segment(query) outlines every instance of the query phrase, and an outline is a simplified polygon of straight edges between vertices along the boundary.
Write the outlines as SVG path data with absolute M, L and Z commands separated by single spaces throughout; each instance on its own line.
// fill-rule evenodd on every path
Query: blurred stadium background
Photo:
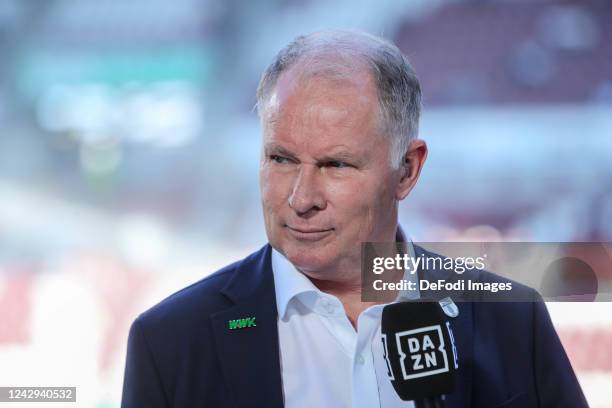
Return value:
M 258 193 L 259 128 L 253 108 L 258 77 L 276 51 L 296 35 L 327 28 L 362 29 L 394 40 L 412 61 L 423 83 L 425 107 L 420 135 L 430 144 L 430 156 L 418 187 L 402 208 L 401 221 L 415 240 L 502 239 L 545 241 L 612 241 L 612 3 L 608 0 L 431 0 L 377 1 L 267 0 L 261 1 L 163 0 L 0 0 L 0 386 L 68 385 L 78 387 L 78 407 L 119 407 L 128 326 L 136 315 L 165 296 L 265 244 Z M 549 304 L 549 308 L 592 407 L 612 407 L 612 303 Z

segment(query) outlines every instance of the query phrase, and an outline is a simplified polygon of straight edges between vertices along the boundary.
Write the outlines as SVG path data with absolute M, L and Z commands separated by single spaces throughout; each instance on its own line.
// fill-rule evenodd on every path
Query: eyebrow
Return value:
M 319 161 L 322 162 L 336 161 L 347 162 L 355 162 L 359 159 L 353 155 L 349 153 L 344 151 L 340 151 L 335 153 L 327 154 L 321 157 Z
M 335 152 L 327 153 L 316 159 L 317 163 L 325 163 L 334 161 L 347 162 L 356 165 L 361 164 L 362 160 L 361 158 L 345 150 L 336 148 L 332 148 L 331 151 L 337 149 Z M 296 154 L 284 147 L 275 143 L 269 143 L 264 146 L 265 155 L 280 155 L 292 158 L 297 158 Z
M 264 148 L 265 153 L 269 155 L 270 154 L 277 154 L 286 156 L 295 157 L 295 154 L 290 151 L 282 146 L 279 145 L 274 143 L 270 143 L 265 145 Z

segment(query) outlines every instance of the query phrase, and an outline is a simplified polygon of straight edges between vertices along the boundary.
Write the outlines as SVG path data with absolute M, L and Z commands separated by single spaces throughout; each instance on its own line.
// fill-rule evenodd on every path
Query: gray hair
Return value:
M 310 74 L 319 74 L 331 77 L 341 77 L 355 69 L 355 59 L 367 65 L 373 77 L 378 93 L 379 106 L 385 134 L 390 138 L 391 152 L 391 163 L 394 168 L 399 167 L 407 150 L 409 143 L 417 137 L 421 104 L 421 90 L 415 71 L 401 52 L 395 45 L 383 39 L 363 32 L 345 31 L 324 31 L 298 37 L 281 50 L 264 72 L 257 88 L 257 108 L 259 116 L 263 119 L 263 113 L 272 91 L 282 73 L 300 62 L 300 66 L 304 66 Z

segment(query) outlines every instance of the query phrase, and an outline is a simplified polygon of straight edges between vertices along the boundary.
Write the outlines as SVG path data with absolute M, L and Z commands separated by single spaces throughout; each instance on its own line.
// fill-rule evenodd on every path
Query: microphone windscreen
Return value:
M 421 300 L 396 303 L 385 306 L 382 313 L 381 328 L 384 356 L 387 366 L 389 376 L 394 388 L 402 400 L 415 400 L 447 394 L 454 391 L 457 356 L 450 326 L 438 302 L 422 299 Z

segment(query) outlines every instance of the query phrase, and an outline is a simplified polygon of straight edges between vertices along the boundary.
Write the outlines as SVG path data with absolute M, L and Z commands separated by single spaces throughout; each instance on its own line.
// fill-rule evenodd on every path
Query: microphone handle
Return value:
M 446 406 L 444 399 L 440 396 L 435 396 L 433 397 L 427 397 L 419 399 L 414 401 L 415 403 L 415 407 L 418 408 L 445 408 Z

